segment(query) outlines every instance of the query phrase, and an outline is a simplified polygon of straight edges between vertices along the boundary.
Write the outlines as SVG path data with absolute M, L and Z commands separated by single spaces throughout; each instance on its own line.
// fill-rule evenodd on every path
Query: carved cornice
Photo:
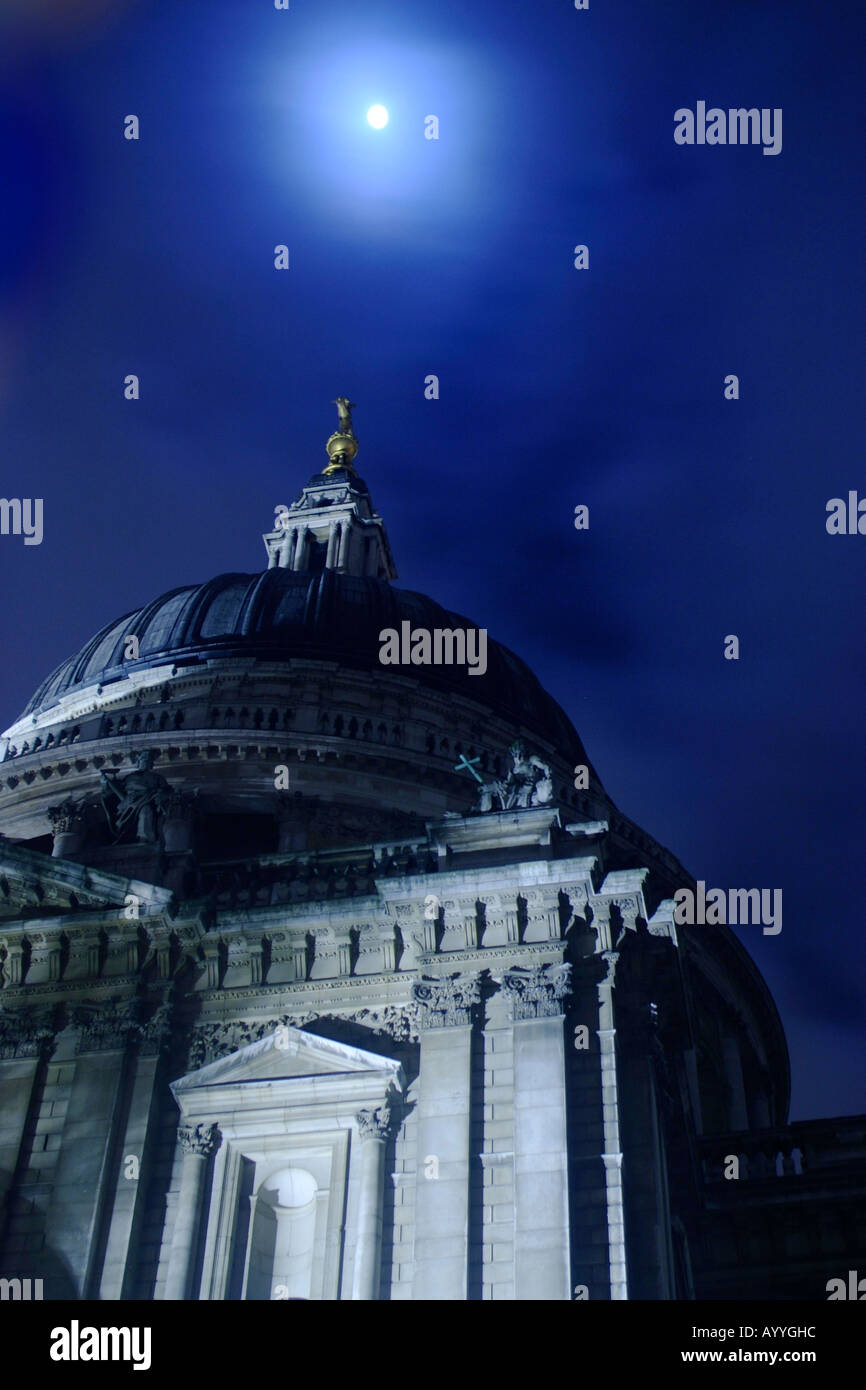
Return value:
M 416 959 L 423 964 L 434 962 L 445 964 L 450 964 L 457 968 L 468 962 L 483 962 L 485 967 L 494 970 L 506 960 L 512 959 L 516 955 L 527 958 L 547 956 L 555 949 L 561 955 L 561 943 L 557 938 L 535 942 L 508 942 L 488 947 L 483 947 L 473 950 L 461 950 L 416 953 Z M 397 976 L 406 976 L 411 973 L 407 971 L 398 971 Z
M 559 963 L 524 970 L 518 967 L 505 973 L 503 977 L 503 986 L 507 1000 L 510 1004 L 514 1021 L 559 1016 L 563 1011 L 563 1002 L 570 990 L 571 964 Z
M 389 1036 L 395 1041 L 418 1042 L 418 1007 L 411 1002 L 402 1007 L 386 1006 L 379 1008 L 361 1009 L 339 1016 L 368 1029 L 375 1034 Z
M 189 1063 L 193 1070 L 233 1053 L 261 1039 L 281 1027 L 303 1028 L 310 1023 L 331 1021 L 336 1025 L 348 1023 L 367 1029 L 373 1034 L 390 1036 L 395 1042 L 416 1042 L 418 1038 L 417 1008 L 411 1004 L 400 1006 L 369 1007 L 336 1013 L 307 1010 L 261 1019 L 233 1019 L 199 1025 L 194 1031 L 190 1048 Z
M 215 1003 L 230 1007 L 245 1001 L 263 1004 L 269 996 L 285 1000 L 287 995 L 298 1000 L 315 999 L 322 995 L 337 993 L 346 995 L 346 1007 L 353 1007 L 349 1000 L 352 995 L 368 995 L 372 986 L 386 994 L 399 993 L 399 987 L 405 983 L 408 994 L 408 985 L 415 972 L 395 971 L 374 975 L 338 976 L 284 983 L 272 983 L 259 986 L 234 986 L 229 989 L 213 988 L 196 991 L 196 998 L 203 1003 Z M 334 1006 L 342 1010 L 342 1003 Z
M 52 982 L 46 981 L 38 983 L 3 987 L 3 998 L 25 998 L 33 1000 L 47 996 L 62 994 L 85 994 L 89 996 L 101 990 L 114 994 L 125 987 L 134 988 L 140 983 L 140 974 L 135 975 L 109 976 L 98 978 L 84 978 Z
M 255 1020 L 235 1019 L 203 1025 L 196 1028 L 191 1041 L 189 1055 L 189 1066 L 194 1070 L 211 1062 L 232 1054 L 272 1033 L 280 1026 L 300 1028 L 320 1017 L 315 1011 L 305 1013 L 285 1014 L 277 1018 Z
M 413 983 L 412 995 L 419 1008 L 419 1021 L 422 1030 L 447 1027 L 469 1026 L 473 1020 L 473 1010 L 481 1001 L 480 975 L 477 971 L 442 979 L 424 979 Z

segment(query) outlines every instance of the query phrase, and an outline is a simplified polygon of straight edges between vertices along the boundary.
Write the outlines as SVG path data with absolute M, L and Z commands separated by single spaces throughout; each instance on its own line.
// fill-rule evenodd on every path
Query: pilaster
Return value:
M 512 968 L 503 977 L 503 986 L 513 1015 L 515 1230 L 514 1259 L 515 1295 L 516 1300 L 558 1301 L 570 1299 L 568 1168 L 565 1062 L 563 1034 L 563 1001 L 569 990 L 571 967 L 567 964 L 553 964 L 528 969 Z
M 413 1300 L 466 1300 L 468 1283 L 468 1259 L 470 1148 L 471 1072 L 473 1010 L 480 1000 L 480 980 L 477 973 L 465 973 L 445 979 L 426 979 L 413 984 L 413 997 L 418 1006 L 420 1027 L 420 1088 L 419 1093 L 415 1247 L 415 1272 Z

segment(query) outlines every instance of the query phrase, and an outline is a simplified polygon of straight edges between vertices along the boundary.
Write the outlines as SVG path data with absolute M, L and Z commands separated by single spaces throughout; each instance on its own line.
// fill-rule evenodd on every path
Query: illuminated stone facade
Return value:
M 457 668 L 381 667 L 376 656 L 382 627 L 466 625 L 423 596 L 398 590 L 385 528 L 337 435 L 324 473 L 316 475 L 266 538 L 268 569 L 176 590 L 110 625 L 47 680 L 0 745 L 0 1181 L 3 1276 L 42 1278 L 46 1298 L 544 1300 L 733 1296 L 822 1297 L 826 1279 L 866 1263 L 862 1180 L 866 1119 L 787 1125 L 788 1062 L 781 1022 L 757 968 L 727 928 L 673 926 L 673 892 L 694 882 L 676 860 L 614 807 L 567 718 L 515 655 L 491 641 L 488 673 L 473 680 Z M 547 774 L 533 798 L 507 795 L 514 742 Z M 478 780 L 505 788 L 497 808 L 479 811 Z M 723 1176 L 730 1154 L 741 1164 L 737 1182 Z

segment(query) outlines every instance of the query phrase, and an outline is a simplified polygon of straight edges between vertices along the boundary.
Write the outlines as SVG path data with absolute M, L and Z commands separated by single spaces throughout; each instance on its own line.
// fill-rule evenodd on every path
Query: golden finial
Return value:
M 330 461 L 328 466 L 322 471 L 326 474 L 342 469 L 352 470 L 353 461 L 358 451 L 359 445 L 354 433 L 351 412 L 356 406 L 346 396 L 340 396 L 335 402 L 338 412 L 338 430 L 328 438 L 326 448 Z

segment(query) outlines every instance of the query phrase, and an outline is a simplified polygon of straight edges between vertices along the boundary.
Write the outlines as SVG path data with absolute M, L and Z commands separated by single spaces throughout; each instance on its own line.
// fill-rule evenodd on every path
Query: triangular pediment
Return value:
M 322 1036 L 310 1034 L 299 1028 L 280 1026 L 263 1038 L 204 1066 L 172 1083 L 171 1088 L 176 1097 L 195 1088 L 274 1081 L 297 1078 L 358 1073 L 377 1073 L 381 1076 L 396 1079 L 401 1070 L 399 1062 Z

